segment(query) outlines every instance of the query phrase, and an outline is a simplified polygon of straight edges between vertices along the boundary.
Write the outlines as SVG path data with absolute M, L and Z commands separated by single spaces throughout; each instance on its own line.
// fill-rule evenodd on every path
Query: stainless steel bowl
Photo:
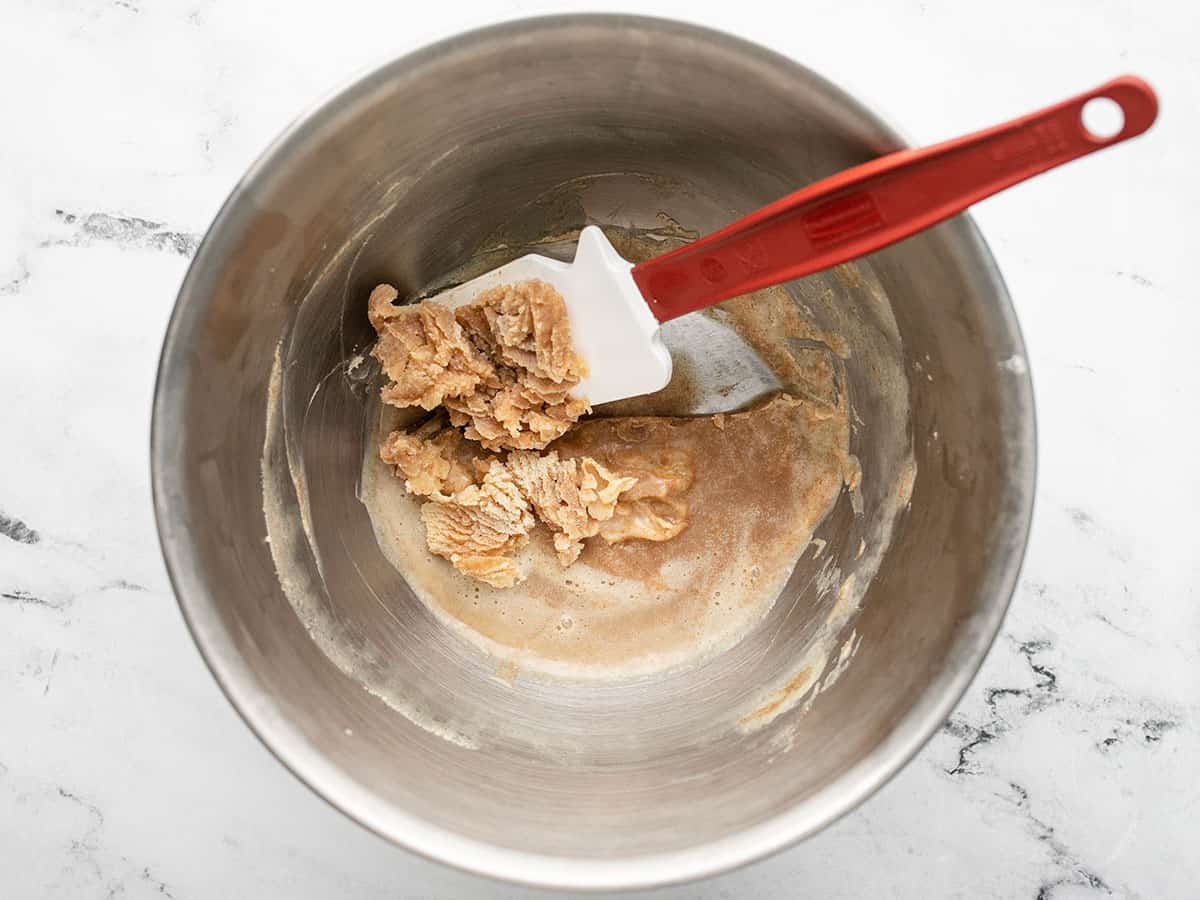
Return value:
M 799 64 L 729 36 L 688 25 L 646 18 L 574 16 L 516 22 L 463 35 L 390 62 L 301 118 L 250 170 L 217 216 L 184 282 L 165 341 L 153 409 L 153 484 L 162 547 L 182 609 L 204 656 L 232 703 L 280 760 L 333 805 L 395 843 L 463 868 L 517 882 L 578 888 L 645 886 L 694 878 L 742 864 L 814 833 L 865 799 L 913 755 L 949 715 L 992 643 L 1014 587 L 1029 526 L 1035 473 L 1032 393 L 1014 312 L 991 256 L 968 217 L 960 217 L 844 270 L 789 285 L 789 294 L 820 322 L 855 332 L 843 377 L 859 419 L 851 440 L 863 466 L 862 515 L 843 497 L 818 534 L 829 545 L 820 561 L 804 560 L 765 623 L 732 650 L 695 669 L 604 685 L 496 679 L 493 665 L 438 623 L 383 558 L 357 495 L 370 393 L 349 361 L 370 345 L 362 300 L 379 279 L 419 293 L 468 263 L 491 264 L 593 220 L 654 232 L 655 222 L 706 231 L 810 181 L 902 146 L 896 135 L 861 105 Z M 816 580 L 830 565 L 840 580 L 860 570 L 861 608 L 849 623 L 859 649 L 838 679 L 757 729 L 732 727 L 737 711 L 794 670 L 838 594 Z M 856 558 L 860 538 L 884 553 Z

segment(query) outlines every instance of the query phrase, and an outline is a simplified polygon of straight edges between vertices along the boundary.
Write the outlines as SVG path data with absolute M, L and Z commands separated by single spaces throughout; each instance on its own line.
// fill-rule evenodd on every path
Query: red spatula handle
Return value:
M 655 316 L 662 322 L 738 295 L 818 271 L 880 249 L 942 221 L 982 199 L 1047 170 L 1143 133 L 1157 116 L 1157 99 L 1151 88 L 1139 78 L 1126 75 L 1076 97 L 1004 124 L 924 149 L 898 151 L 817 182 L 691 244 L 635 266 L 631 273 Z M 1095 98 L 1107 98 L 1119 105 L 1125 118 L 1120 131 L 1104 138 L 1089 132 L 1082 121 L 1083 106 Z

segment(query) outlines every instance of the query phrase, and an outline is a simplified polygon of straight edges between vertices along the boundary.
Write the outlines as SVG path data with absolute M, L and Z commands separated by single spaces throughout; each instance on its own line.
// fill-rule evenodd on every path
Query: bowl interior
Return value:
M 765 621 L 737 646 L 695 668 L 607 684 L 498 676 L 496 665 L 434 618 L 381 553 L 360 495 L 360 476 L 377 414 L 371 365 L 352 364 L 371 344 L 364 298 L 382 280 L 413 296 L 532 250 L 567 256 L 579 227 L 599 223 L 646 253 L 713 229 L 809 182 L 897 147 L 896 138 L 864 109 L 801 67 L 750 45 L 690 26 L 636 18 L 574 17 L 514 23 L 442 43 L 378 70 L 302 121 L 255 166 L 218 217 L 185 282 L 164 350 L 154 421 L 155 490 L 164 549 L 185 613 L 212 668 L 247 720 L 284 761 L 339 807 L 390 838 L 456 864 L 523 881 L 592 886 L 670 881 L 740 862 L 822 827 L 891 775 L 937 726 L 980 663 L 1007 604 L 1026 535 L 1032 484 L 1032 411 L 1020 339 L 1003 286 L 969 220 L 957 219 L 868 259 L 785 286 L 789 297 L 814 323 L 843 337 L 850 354 L 836 365 L 855 414 L 850 444 L 864 471 L 857 498 L 845 492 L 817 533 L 825 549 L 804 557 Z M 668 345 L 709 387 L 668 412 L 698 412 L 732 402 L 714 395 L 712 340 L 683 321 L 666 330 Z M 732 403 L 770 388 L 748 374 Z

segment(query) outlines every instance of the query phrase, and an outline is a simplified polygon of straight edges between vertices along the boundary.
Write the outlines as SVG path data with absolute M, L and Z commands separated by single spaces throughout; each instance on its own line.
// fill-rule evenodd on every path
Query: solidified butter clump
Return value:
M 459 431 L 448 427 L 441 416 L 425 423 L 410 433 L 395 430 L 389 434 L 380 447 L 380 456 L 385 462 L 396 467 L 396 474 L 404 477 L 406 488 L 410 493 L 443 501 L 475 482 L 477 457 Z
M 473 484 L 455 493 L 448 501 L 424 503 L 421 510 L 428 546 L 432 552 L 447 559 L 463 573 L 480 579 L 495 587 L 510 587 L 520 580 L 519 570 L 509 554 L 524 545 L 535 522 L 529 506 L 509 469 L 499 462 L 491 461 L 479 484 Z
M 610 544 L 630 540 L 667 541 L 685 529 L 687 506 L 680 495 L 691 485 L 691 468 L 685 454 L 667 454 L 658 460 L 635 456 L 606 465 L 591 456 L 562 457 L 557 451 L 539 452 L 562 435 L 589 409 L 586 401 L 569 396 L 585 371 L 573 348 L 564 300 L 551 286 L 536 280 L 493 288 L 456 312 L 429 301 L 407 306 L 393 306 L 397 291 L 382 284 L 369 297 L 369 318 L 380 337 L 373 352 L 390 380 L 381 393 L 386 404 L 446 410 L 410 432 L 392 431 L 380 446 L 380 457 L 405 479 L 407 492 L 427 499 L 420 510 L 429 549 L 464 573 L 497 588 L 513 587 L 523 576 L 513 556 L 525 543 L 539 520 L 552 531 L 555 553 L 563 567 L 572 564 L 582 552 L 584 539 L 599 536 Z
M 371 353 L 379 360 L 390 381 L 382 390 L 383 401 L 396 407 L 447 408 L 452 424 L 465 429 L 464 435 L 491 450 L 540 449 L 562 434 L 590 408 L 585 400 L 570 395 L 586 371 L 573 349 L 565 303 L 553 286 L 534 280 L 489 289 L 474 302 L 454 310 L 430 301 L 396 307 L 397 290 L 387 285 L 376 286 L 368 301 L 368 315 L 380 337 Z
M 637 478 L 617 475 L 592 458 L 562 459 L 553 451 L 543 456 L 529 451 L 509 453 L 507 465 L 540 519 L 554 531 L 554 548 L 561 564 L 566 567 L 577 559 L 583 548 L 582 539 L 598 534 L 603 523 L 612 519 L 620 496 L 637 485 Z
M 619 454 L 612 468 L 590 456 L 560 457 L 558 452 L 511 451 L 504 457 L 481 450 L 439 415 L 411 432 L 392 431 L 382 443 L 379 456 L 403 478 L 408 492 L 427 499 L 420 510 L 430 551 L 450 561 L 460 571 L 496 587 L 511 587 L 523 578 L 511 555 L 526 544 L 530 532 L 540 520 L 551 530 L 556 554 L 563 567 L 572 564 L 583 550 L 583 539 L 600 535 L 609 544 L 636 539 L 660 541 L 675 537 L 686 525 L 687 506 L 681 495 L 691 483 L 691 468 L 680 453 L 659 465 L 631 454 Z

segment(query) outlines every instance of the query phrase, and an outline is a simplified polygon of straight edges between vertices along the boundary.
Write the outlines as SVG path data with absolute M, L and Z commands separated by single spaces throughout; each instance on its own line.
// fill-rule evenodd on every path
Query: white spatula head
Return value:
M 567 308 L 573 345 L 589 372 L 572 393 L 595 405 L 661 390 L 671 380 L 672 360 L 660 336 L 660 324 L 650 311 L 630 273 L 633 265 L 620 256 L 599 227 L 589 225 L 581 232 L 574 261 L 566 263 L 537 254 L 527 255 L 431 298 L 434 302 L 455 307 L 471 302 L 483 291 L 501 285 L 539 278 L 554 287 L 563 298 Z

